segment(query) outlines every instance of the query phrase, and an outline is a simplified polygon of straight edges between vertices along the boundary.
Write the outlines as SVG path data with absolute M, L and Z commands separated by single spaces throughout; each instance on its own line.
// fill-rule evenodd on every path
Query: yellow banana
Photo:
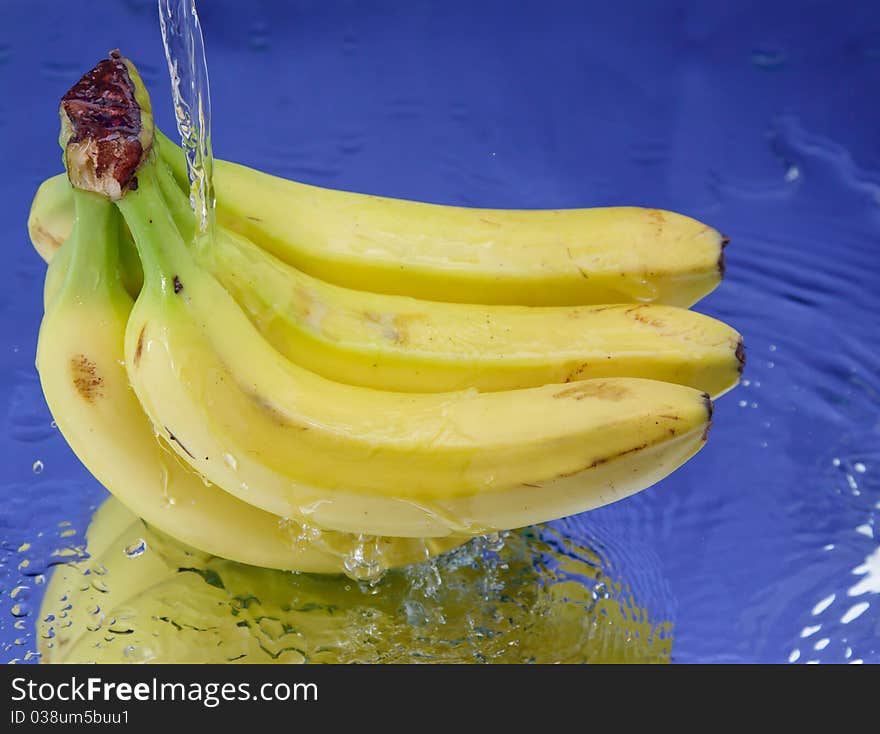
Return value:
M 655 302 L 678 306 L 690 306 L 715 288 L 723 275 L 725 239 L 714 229 L 683 215 L 655 209 L 620 207 L 570 210 L 491 210 L 435 205 L 326 189 L 277 178 L 243 166 L 218 160 L 214 169 L 218 220 L 225 228 L 240 233 L 286 263 L 325 281 L 354 289 L 448 302 L 550 306 L 637 302 Z M 185 165 L 180 149 L 157 131 L 164 160 L 173 168 L 180 183 L 187 189 Z M 40 242 L 39 250 L 45 259 L 59 240 L 49 229 L 30 228 Z
M 213 554 L 263 566 L 296 570 L 342 573 L 349 556 L 360 551 L 364 541 L 356 537 L 308 530 L 239 501 L 217 488 L 207 484 L 157 440 L 151 425 L 129 387 L 123 360 L 123 338 L 132 303 L 116 272 L 116 244 L 121 226 L 111 204 L 93 193 L 75 193 L 77 224 L 62 250 L 70 253 L 50 266 L 50 271 L 65 264 L 67 269 L 42 321 L 38 343 L 37 364 L 45 397 L 65 439 L 95 477 L 141 517 L 184 542 Z M 409 563 L 451 546 L 456 541 L 381 540 L 382 562 L 389 565 Z
M 442 303 L 352 290 L 319 281 L 285 264 L 229 230 L 219 227 L 210 246 L 196 252 L 200 264 L 208 269 L 240 304 L 263 335 L 285 356 L 304 367 L 336 381 L 380 389 L 413 392 L 440 392 L 472 387 L 483 391 L 512 389 L 604 377 L 640 377 L 687 385 L 717 396 L 736 385 L 741 369 L 741 337 L 724 323 L 684 309 L 656 304 L 630 304 L 575 307 L 481 306 Z M 31 210 L 32 236 L 40 239 L 36 249 L 51 256 L 51 243 L 66 236 L 70 220 L 59 200 L 70 198 L 66 177 L 58 186 L 52 178 L 39 189 Z M 161 181 L 165 198 L 179 223 L 191 218 L 189 206 L 174 182 Z
M 727 240 L 714 229 L 687 216 L 663 210 L 629 207 L 556 210 L 507 210 L 466 208 L 422 203 L 321 188 L 279 178 L 239 165 L 219 160 L 213 166 L 218 222 L 240 233 L 284 261 L 313 276 L 350 288 L 449 302 L 536 305 L 581 305 L 626 302 L 655 302 L 679 306 L 690 306 L 718 286 L 723 273 L 723 250 Z M 183 183 L 187 178 L 180 151 L 160 136 L 163 156 Z
M 263 335 L 279 352 L 303 367 L 337 381 L 379 389 L 412 392 L 445 392 L 472 387 L 482 391 L 505 390 L 607 377 L 640 377 L 691 386 L 717 397 L 738 383 L 741 367 L 741 335 L 721 321 L 681 308 L 656 304 L 626 304 L 576 307 L 474 306 L 355 291 L 316 280 L 284 264 L 242 238 L 221 230 L 207 252 L 208 268 L 245 311 Z

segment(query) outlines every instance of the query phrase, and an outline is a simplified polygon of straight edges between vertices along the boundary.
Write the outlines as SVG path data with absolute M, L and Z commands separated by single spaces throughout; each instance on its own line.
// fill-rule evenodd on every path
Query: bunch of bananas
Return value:
M 137 516 L 188 545 L 223 558 L 269 568 L 368 575 L 449 549 L 470 537 L 567 516 L 620 499 L 659 481 L 694 455 L 706 441 L 714 397 L 736 385 L 744 362 L 741 336 L 727 325 L 686 309 L 721 281 L 725 240 L 714 229 L 679 214 L 636 208 L 548 211 L 479 210 L 406 202 L 307 186 L 220 161 L 215 168 L 217 227 L 203 235 L 192 212 L 183 152 L 154 128 L 148 94 L 133 64 L 115 51 L 82 78 L 61 100 L 62 142 L 67 173 L 45 181 L 36 195 L 29 223 L 31 238 L 49 264 L 36 362 L 46 398 L 61 432 L 88 469 Z

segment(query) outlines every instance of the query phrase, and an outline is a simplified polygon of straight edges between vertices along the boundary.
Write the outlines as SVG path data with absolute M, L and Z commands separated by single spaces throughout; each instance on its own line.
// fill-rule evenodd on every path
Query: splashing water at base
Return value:
M 190 193 L 191 206 L 199 219 L 201 233 L 210 236 L 214 219 L 214 199 L 212 182 L 213 160 L 211 141 L 211 106 L 207 66 L 200 23 L 194 0 L 158 0 L 159 18 L 171 83 L 174 108 L 178 130 L 186 157 L 191 186 Z
M 667 662 L 671 654 L 671 625 L 630 600 L 623 581 L 606 579 L 612 561 L 602 558 L 594 540 L 545 526 L 478 539 L 420 564 L 387 572 L 376 581 L 356 583 L 341 575 L 294 574 L 242 565 L 200 554 L 154 532 L 111 499 L 96 515 L 88 534 L 92 539 L 118 538 L 89 548 L 92 558 L 58 567 L 49 585 L 39 617 L 39 638 L 44 661 L 261 662 Z M 90 568 L 104 564 L 106 589 L 98 594 L 87 582 Z M 132 536 L 144 538 L 147 550 L 132 560 L 122 551 Z M 59 624 L 63 612 L 71 626 Z

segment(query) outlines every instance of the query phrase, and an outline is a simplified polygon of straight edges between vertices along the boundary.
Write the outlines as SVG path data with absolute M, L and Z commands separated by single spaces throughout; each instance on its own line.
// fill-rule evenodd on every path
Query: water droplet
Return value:
M 11 608 L 11 614 L 15 617 L 26 617 L 30 613 L 30 609 L 28 605 L 22 602 L 14 604 Z
M 43 462 L 41 460 L 37 460 L 32 464 L 32 469 L 34 474 L 39 474 L 43 472 L 44 466 Z
M 770 71 L 775 70 L 784 65 L 786 61 L 786 57 L 785 53 L 778 49 L 761 46 L 752 51 L 751 58 L 752 64 L 758 68 Z
M 16 599 L 20 596 L 24 597 L 26 596 L 25 591 L 31 587 L 24 585 L 20 585 L 15 587 L 11 590 L 9 595 L 11 599 Z
M 821 629 L 821 625 L 812 625 L 804 627 L 800 634 L 801 638 L 805 638 L 810 636 Z
M 125 555 L 129 558 L 136 558 L 143 554 L 147 549 L 147 545 L 146 541 L 139 537 L 137 540 L 127 546 L 124 550 Z
M 18 552 L 24 552 L 30 549 L 31 545 L 30 543 L 25 542 L 18 548 Z
M 379 546 L 379 540 L 376 536 L 359 535 L 358 540 L 351 551 L 344 555 L 343 564 L 346 575 L 357 581 L 363 581 L 373 585 L 377 584 L 385 573 L 381 561 L 381 550 Z
M 830 643 L 830 638 L 823 638 L 819 640 L 814 644 L 814 650 L 820 651 L 826 648 Z
M 854 470 L 858 473 L 865 473 L 867 468 L 865 464 L 861 462 L 856 462 L 853 466 Z
M 249 45 L 253 50 L 263 52 L 269 48 L 268 33 L 268 27 L 266 23 L 257 21 L 252 24 L 249 30 L 248 39 Z
M 791 663 L 795 663 L 800 657 L 800 649 L 795 649 L 789 654 L 788 661 Z

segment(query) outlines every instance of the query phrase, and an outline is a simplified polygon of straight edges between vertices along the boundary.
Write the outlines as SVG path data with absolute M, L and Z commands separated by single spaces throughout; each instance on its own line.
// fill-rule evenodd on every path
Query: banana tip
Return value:
M 712 418 L 714 410 L 714 404 L 709 394 L 704 392 L 702 395 L 703 402 L 707 413 L 706 425 L 703 433 L 702 440 L 706 442 L 712 423 Z
M 744 344 L 742 337 L 740 337 L 736 346 L 735 355 L 738 361 L 738 369 L 740 376 L 743 373 L 746 361 L 746 356 Z
M 720 250 L 718 262 L 718 269 L 721 276 L 723 277 L 725 273 L 726 264 L 725 263 L 725 251 L 730 242 L 730 238 L 722 235 L 720 245 Z

